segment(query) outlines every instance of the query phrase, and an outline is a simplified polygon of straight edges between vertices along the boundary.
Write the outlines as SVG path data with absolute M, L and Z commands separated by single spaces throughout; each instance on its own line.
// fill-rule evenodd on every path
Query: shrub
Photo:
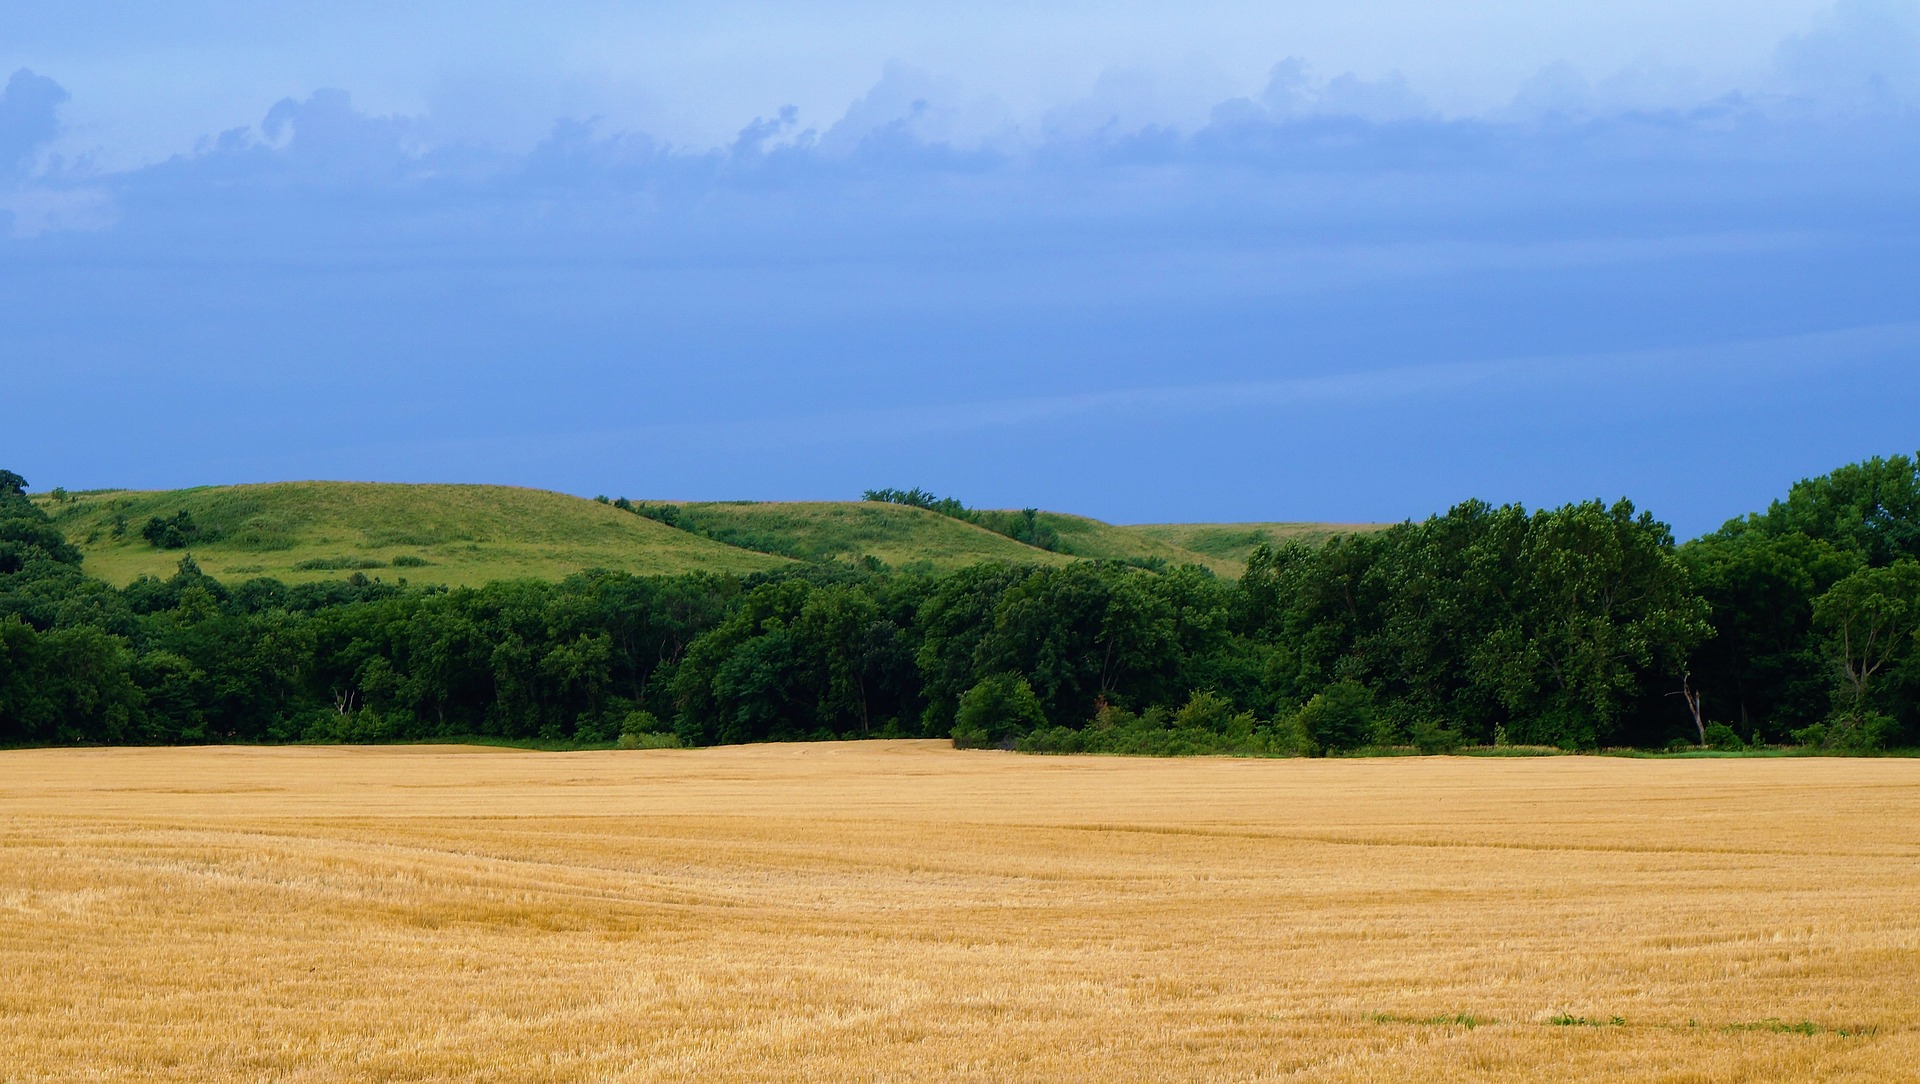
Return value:
M 1445 727 L 1436 721 L 1422 718 L 1415 721 L 1409 728 L 1412 741 L 1421 753 L 1430 755 L 1448 753 L 1459 748 L 1463 740 L 1459 731 Z
M 293 565 L 294 570 L 309 571 L 364 570 L 387 568 L 387 562 L 376 558 L 340 556 L 315 558 L 300 561 Z
M 616 743 L 618 748 L 627 750 L 640 749 L 680 748 L 686 744 L 679 735 L 652 713 L 644 709 L 636 709 L 627 713 L 622 721 Z
M 641 746 L 623 744 L 630 739 L 637 739 L 648 736 L 671 735 L 671 730 L 652 713 L 644 709 L 638 709 L 627 712 L 621 723 L 619 737 L 623 748 L 632 748 Z
M 572 740 L 578 743 L 596 745 L 616 742 L 619 735 L 617 721 L 601 713 L 589 712 L 582 712 L 577 714 L 573 730 Z
M 1292 757 L 1305 757 L 1314 755 L 1316 748 L 1298 713 L 1282 719 L 1276 720 L 1269 733 L 1269 751 L 1275 754 Z
M 1897 732 L 1898 724 L 1891 716 L 1875 711 L 1844 713 L 1831 719 L 1827 730 L 1826 743 L 1833 748 L 1862 751 L 1884 749 Z
M 403 717 L 393 714 L 384 715 L 372 709 L 361 709 L 348 712 L 317 712 L 310 714 L 301 736 L 309 742 L 359 744 L 379 743 L 392 740 L 400 733 Z
M 1803 746 L 1860 751 L 1884 749 L 1897 734 L 1897 721 L 1882 713 L 1869 711 L 1862 713 L 1841 713 L 1824 722 L 1790 731 L 1793 741 Z
M 1062 726 L 1052 726 L 1037 729 L 1016 741 L 1016 748 L 1022 752 L 1066 754 L 1107 751 L 1104 746 L 1095 736 L 1084 730 L 1076 730 Z
M 151 518 L 141 531 L 142 537 L 157 549 L 181 549 L 201 538 L 203 533 L 193 520 L 189 512 L 182 509 L 172 517 L 164 518 L 157 516 Z
M 1364 686 L 1350 680 L 1337 683 L 1317 694 L 1297 713 L 1296 720 L 1318 752 L 1351 750 L 1362 747 L 1369 739 L 1373 714 L 1371 694 Z
M 627 733 L 623 732 L 617 740 L 617 747 L 624 750 L 647 749 L 680 748 L 683 744 L 675 733 Z
M 1819 747 L 1825 744 L 1828 733 L 1828 727 L 1823 723 L 1815 723 L 1806 727 L 1790 730 L 1790 736 L 1797 745 L 1809 747 Z
M 1722 723 L 1710 723 L 1705 728 L 1706 746 L 1712 749 L 1722 751 L 1743 751 L 1747 745 L 1729 725 Z
M 1012 748 L 1017 740 L 1032 731 L 1047 726 L 1044 713 L 1028 681 L 1017 674 L 1002 673 L 987 677 L 976 684 L 963 695 L 958 706 L 952 736 L 956 748 Z
M 431 564 L 426 558 L 415 555 L 407 554 L 401 554 L 392 558 L 391 565 L 395 567 L 425 567 Z
M 1192 693 L 1187 703 L 1176 712 L 1173 718 L 1174 727 L 1180 729 L 1194 729 L 1219 734 L 1241 729 L 1251 733 L 1253 716 L 1249 713 L 1236 713 L 1231 701 L 1210 690 L 1198 690 Z

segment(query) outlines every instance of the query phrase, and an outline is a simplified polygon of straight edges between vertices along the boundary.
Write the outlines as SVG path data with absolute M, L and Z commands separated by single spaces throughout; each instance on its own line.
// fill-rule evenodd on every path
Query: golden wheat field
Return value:
M 957 752 L 930 741 L 560 754 L 461 748 L 114 749 L 0 752 L 0 1080 L 23 1081 L 872 1081 L 1393 1080 L 1876 1081 L 1920 1078 L 1920 762 L 1896 760 L 1387 759 L 1334 761 L 1150 760 Z

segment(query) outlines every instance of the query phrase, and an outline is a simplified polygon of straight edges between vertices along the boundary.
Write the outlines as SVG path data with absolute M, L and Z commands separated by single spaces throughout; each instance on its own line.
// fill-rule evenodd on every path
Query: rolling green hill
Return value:
M 268 575 L 291 582 L 347 576 L 356 571 L 418 583 L 472 585 L 510 577 L 558 578 L 594 566 L 648 574 L 691 571 L 746 572 L 786 565 L 786 559 L 724 545 L 590 500 L 552 492 L 501 486 L 292 482 L 161 491 L 108 491 L 79 494 L 62 503 L 45 505 L 71 540 L 82 549 L 89 573 L 122 585 L 142 574 L 170 575 L 185 551 L 208 573 L 224 580 Z M 183 549 L 159 549 L 141 537 L 142 527 L 153 517 L 170 518 L 185 510 L 202 534 Z
M 1047 512 L 1038 514 L 1038 522 L 1057 533 L 1059 552 L 1083 558 L 1143 562 L 1163 562 L 1168 565 L 1199 564 L 1222 576 L 1238 576 L 1245 560 L 1198 551 L 1135 527 L 1120 526 L 1081 516 Z
M 1152 524 L 1131 526 L 1123 529 L 1202 556 L 1210 562 L 1219 562 L 1232 570 L 1228 574 L 1237 575 L 1256 546 L 1265 543 L 1277 546 L 1286 541 L 1299 541 L 1311 544 L 1322 543 L 1337 535 L 1383 530 L 1388 524 L 1340 524 L 1293 522 L 1192 524 Z
M 1064 564 L 1072 558 L 1040 550 L 984 528 L 917 507 L 866 501 L 858 502 L 702 502 L 677 505 L 683 525 L 717 540 L 806 560 L 855 560 L 869 554 L 897 568 L 922 563 L 941 570 L 992 561 L 1033 564 Z
M 463 586 L 516 577 L 554 579 L 592 567 L 646 574 L 703 571 L 743 573 L 804 561 L 856 562 L 871 556 L 895 568 L 921 567 L 941 571 L 988 561 L 1056 565 L 1079 559 L 1118 560 L 1154 565 L 1200 564 L 1224 576 L 1237 576 L 1255 543 L 1295 538 L 1320 541 L 1342 531 L 1372 528 L 1321 524 L 1180 524 L 1127 527 L 1067 514 L 1039 512 L 1036 523 L 1053 533 L 1056 552 L 1031 546 L 985 527 L 914 506 L 875 502 L 673 502 L 670 525 L 605 504 L 559 493 L 502 486 L 321 482 L 291 482 L 157 491 L 108 490 L 75 494 L 60 502 L 37 497 L 85 556 L 89 572 L 120 585 L 144 574 L 168 576 L 186 552 L 207 572 L 225 580 L 267 575 L 292 582 L 365 574 L 417 583 Z M 141 535 L 151 519 L 171 520 L 184 512 L 192 524 L 182 547 L 160 548 Z M 1019 513 L 986 513 L 990 518 L 1019 519 Z

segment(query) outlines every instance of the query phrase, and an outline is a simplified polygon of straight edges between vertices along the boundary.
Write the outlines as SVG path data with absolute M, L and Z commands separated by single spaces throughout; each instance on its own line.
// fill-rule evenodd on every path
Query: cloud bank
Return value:
M 15 72 L 0 103 L 0 352 L 36 408 L 0 451 L 72 487 L 327 474 L 500 480 L 639 495 L 843 496 L 875 484 L 929 484 L 983 503 L 1049 503 L 1119 518 L 1399 518 L 1473 495 L 1544 503 L 1631 491 L 1692 531 L 1746 508 L 1801 474 L 1908 443 L 1920 385 L 1909 328 L 1919 319 L 1920 40 L 1911 8 L 1850 0 L 1781 45 L 1750 88 L 1707 95 L 1683 73 L 1648 64 L 1596 75 L 1553 64 L 1482 115 L 1448 115 L 1403 76 L 1327 72 L 1283 56 L 1259 88 L 1200 99 L 1144 70 L 1114 69 L 1079 96 L 1030 116 L 929 72 L 895 64 L 827 123 L 771 109 L 716 146 L 686 145 L 589 116 L 560 119 L 531 149 L 454 138 L 434 114 L 378 114 L 337 88 L 297 95 L 169 160 L 117 171 L 52 154 L 69 95 L 48 75 Z M 1543 358 L 1582 358 L 1579 380 L 1539 378 Z M 1391 385 L 1394 395 L 1326 394 Z

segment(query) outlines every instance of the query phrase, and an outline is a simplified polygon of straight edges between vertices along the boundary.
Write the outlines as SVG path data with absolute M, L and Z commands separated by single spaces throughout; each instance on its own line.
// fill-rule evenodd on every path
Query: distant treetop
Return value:
M 971 520 L 970 511 L 961 501 L 951 497 L 939 497 L 928 491 L 916 487 L 908 490 L 889 488 L 864 490 L 862 500 L 905 505 L 925 509 L 960 520 Z

